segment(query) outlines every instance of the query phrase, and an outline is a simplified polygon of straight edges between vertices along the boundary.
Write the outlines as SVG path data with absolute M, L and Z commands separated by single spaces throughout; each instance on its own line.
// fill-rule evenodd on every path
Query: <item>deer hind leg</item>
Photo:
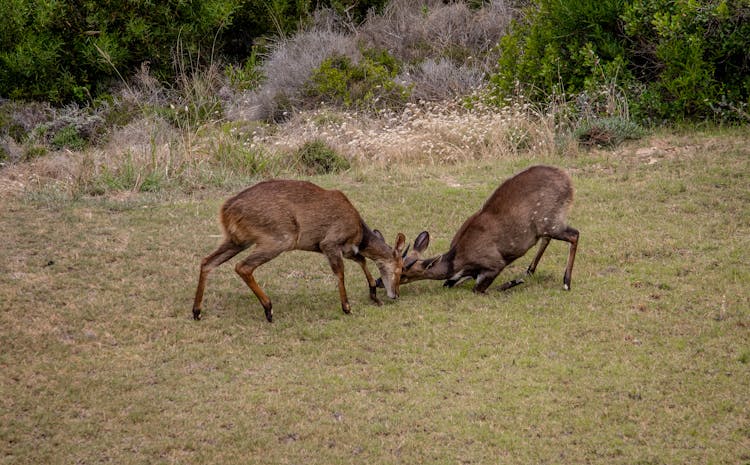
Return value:
M 248 247 L 235 244 L 228 240 L 220 245 L 213 253 L 205 257 L 201 262 L 200 273 L 193 306 L 193 319 L 200 320 L 202 302 L 207 276 L 212 270 L 233 257 Z
M 538 250 L 532 262 L 529 266 L 526 272 L 529 276 L 533 275 L 539 262 L 547 247 L 551 239 L 549 236 L 543 236 L 540 241 Z
M 265 247 L 258 245 L 245 260 L 236 265 L 235 270 L 255 295 L 264 309 L 265 315 L 268 322 L 272 322 L 273 318 L 272 303 L 269 297 L 261 288 L 258 284 L 253 275 L 254 270 L 261 265 L 273 259 L 287 249 L 279 247 Z
M 566 290 L 570 290 L 571 286 L 571 278 L 579 237 L 579 231 L 573 228 L 568 226 L 560 233 L 552 237 L 552 238 L 563 241 L 568 242 L 570 245 L 568 258 L 563 281 L 565 291 Z
M 342 251 L 338 247 L 321 244 L 321 249 L 328 259 L 330 265 L 333 272 L 336 276 L 338 281 L 338 287 L 341 303 L 342 311 L 346 314 L 351 314 L 351 307 L 348 301 L 345 285 L 344 274 L 344 264 Z
M 376 281 L 368 270 L 366 260 L 364 256 L 358 254 L 351 258 L 351 259 L 360 265 L 365 275 L 369 288 L 369 295 L 371 300 L 378 306 L 382 305 L 382 302 L 378 299 L 376 291 L 377 289 L 377 283 Z

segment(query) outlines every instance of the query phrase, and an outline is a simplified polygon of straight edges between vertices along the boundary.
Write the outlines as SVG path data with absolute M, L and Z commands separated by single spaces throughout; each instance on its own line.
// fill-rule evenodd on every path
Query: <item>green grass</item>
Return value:
M 261 306 L 233 271 L 233 261 L 209 275 L 202 322 L 192 321 L 191 308 L 200 259 L 218 244 L 217 207 L 231 193 L 213 190 L 192 198 L 179 194 L 142 194 L 123 200 L 44 201 L 39 196 L 0 202 L 0 393 L 0 464 L 140 463 L 305 464 L 476 463 L 750 464 L 750 297 L 747 252 L 750 248 L 750 137 L 732 132 L 718 135 L 669 137 L 670 148 L 642 158 L 634 146 L 611 153 L 596 152 L 573 159 L 513 159 L 422 169 L 361 170 L 311 178 L 322 185 L 344 190 L 369 224 L 382 230 L 390 243 L 400 230 L 411 239 L 424 228 L 433 235 L 432 252 L 444 252 L 455 230 L 503 179 L 533 162 L 554 163 L 570 170 L 578 192 L 569 222 L 582 232 L 571 292 L 561 290 L 567 245 L 553 241 L 533 278 L 508 292 L 474 296 L 470 283 L 448 291 L 435 281 L 402 286 L 401 299 L 378 307 L 370 305 L 364 278 L 355 263 L 347 263 L 347 285 L 354 314 L 341 313 L 335 282 L 322 255 L 297 252 L 284 255 L 257 270 L 258 280 L 274 301 L 275 323 L 266 324 Z M 531 257 L 526 256 L 503 272 L 496 284 L 521 275 Z

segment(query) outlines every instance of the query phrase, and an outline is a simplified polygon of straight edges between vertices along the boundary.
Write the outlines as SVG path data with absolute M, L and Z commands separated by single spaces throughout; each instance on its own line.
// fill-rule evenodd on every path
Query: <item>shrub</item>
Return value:
M 307 96 L 317 102 L 321 100 L 346 107 L 367 110 L 401 107 L 408 100 L 409 92 L 408 88 L 394 81 L 400 70 L 400 65 L 391 55 L 384 51 L 367 50 L 363 52 L 364 58 L 358 63 L 354 63 L 349 57 L 340 55 L 334 56 L 323 61 L 318 69 L 314 71 L 307 86 Z
M 66 126 L 55 133 L 51 140 L 51 144 L 54 149 L 59 150 L 65 148 L 72 150 L 82 150 L 86 145 L 86 141 L 80 135 L 75 127 L 71 125 L 72 126 Z
M 299 148 L 295 154 L 295 158 L 304 170 L 312 174 L 323 174 L 334 173 L 346 170 L 350 168 L 350 162 L 340 155 L 324 141 L 319 139 L 315 139 L 304 144 Z
M 638 47 L 631 50 L 632 73 L 646 86 L 646 90 L 637 102 L 637 110 L 646 117 L 655 118 L 714 117 L 721 119 L 750 119 L 746 112 L 750 99 L 750 61 L 747 54 L 750 49 L 750 3 L 742 0 L 711 0 L 707 2 L 659 0 L 635 0 L 625 7 L 622 16 L 627 36 Z
M 246 146 L 230 140 L 220 142 L 214 154 L 214 159 L 220 166 L 229 170 L 234 173 L 249 176 L 255 175 L 264 172 L 268 165 L 268 156 L 262 148 Z
M 253 47 L 251 53 L 242 66 L 234 66 L 230 65 L 225 68 L 225 72 L 231 85 L 236 89 L 240 91 L 253 90 L 258 88 L 262 83 L 265 78 L 261 69 L 261 61 L 259 56 L 258 47 Z
M 524 19 L 513 24 L 512 32 L 502 38 L 499 45 L 501 52 L 497 72 L 490 78 L 501 98 L 515 94 L 519 82 L 525 96 L 535 101 L 544 101 L 552 94 L 573 94 L 584 90 L 604 70 L 604 75 L 611 75 L 618 63 L 622 63 L 625 52 L 625 41 L 620 29 L 619 16 L 623 10 L 624 0 L 539 0 L 527 9 Z
M 22 160 L 29 161 L 44 156 L 49 152 L 45 146 L 36 144 L 30 144 L 24 148 L 24 151 L 22 156 Z
M 617 146 L 626 140 L 632 140 L 640 138 L 643 132 L 640 126 L 634 122 L 626 119 L 615 117 L 607 117 L 603 118 L 597 118 L 590 120 L 584 120 L 574 132 L 575 137 L 581 144 L 586 146 L 609 147 Z
M 29 147 L 46 147 L 55 150 L 66 148 L 72 150 L 80 150 L 90 144 L 98 142 L 102 139 L 107 129 L 115 125 L 114 120 L 109 120 L 108 116 L 117 106 L 103 101 L 95 105 L 90 105 L 83 107 L 73 104 L 60 108 L 55 108 L 45 103 L 8 101 L 0 107 L 0 138 L 7 137 L 16 143 L 25 145 Z
M 543 101 L 555 94 L 577 94 L 614 81 L 626 91 L 633 113 L 640 119 L 655 121 L 666 119 L 701 118 L 735 119 L 748 118 L 746 110 L 750 99 L 750 61 L 746 51 L 750 49 L 750 4 L 743 0 L 711 0 L 705 3 L 686 0 L 637 0 L 630 2 L 622 0 L 538 0 L 526 10 L 526 14 L 500 42 L 501 55 L 497 70 L 491 77 L 495 95 L 500 101 L 518 92 L 535 101 Z
M 443 58 L 437 60 L 429 58 L 416 66 L 410 68 L 409 73 L 402 73 L 398 78 L 412 89 L 411 95 L 415 100 L 434 101 L 448 100 L 454 97 L 467 95 L 484 85 L 484 75 L 479 69 L 463 64 L 458 66 L 450 60 Z
M 415 65 L 427 59 L 439 60 L 443 58 L 451 60 L 457 64 L 472 62 L 479 68 L 484 68 L 485 59 L 493 55 L 493 51 L 498 41 L 504 34 L 512 16 L 512 12 L 504 0 L 482 1 L 480 7 L 471 9 L 465 2 L 445 2 L 434 0 L 416 2 L 409 0 L 391 0 L 380 15 L 372 15 L 360 29 L 359 36 L 367 48 L 386 49 L 401 61 Z
M 245 3 L 240 0 L 209 0 L 153 2 L 132 2 L 125 0 L 102 2 L 7 0 L 0 3 L 0 15 L 3 19 L 0 29 L 0 95 L 16 99 L 39 99 L 58 104 L 73 101 L 89 101 L 108 89 L 113 80 L 119 79 L 118 70 L 128 74 L 146 60 L 160 79 L 169 80 L 175 74 L 172 65 L 173 50 L 179 41 L 192 52 L 204 51 L 201 59 L 210 59 L 216 33 L 229 24 L 233 14 Z
M 262 85 L 246 97 L 245 101 L 235 105 L 230 114 L 247 119 L 259 119 L 275 121 L 284 120 L 294 109 L 304 106 L 305 87 L 314 71 L 323 61 L 332 56 L 344 56 L 357 59 L 360 55 L 353 37 L 333 30 L 314 30 L 300 33 L 289 39 L 281 40 L 274 45 L 261 68 L 262 73 L 265 79 Z

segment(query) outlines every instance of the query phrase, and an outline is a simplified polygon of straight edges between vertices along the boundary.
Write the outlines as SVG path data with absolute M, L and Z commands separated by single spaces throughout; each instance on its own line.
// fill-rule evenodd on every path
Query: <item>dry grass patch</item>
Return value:
M 513 105 L 500 110 L 478 106 L 467 108 L 460 102 L 436 104 L 407 104 L 403 111 L 385 113 L 377 117 L 358 115 L 326 109 L 300 114 L 281 127 L 279 132 L 259 141 L 270 147 L 286 150 L 312 138 L 323 138 L 347 156 L 363 165 L 430 165 L 453 164 L 461 161 L 499 159 L 530 153 L 537 155 L 572 154 L 578 150 L 575 142 L 559 135 L 560 128 L 555 124 L 555 114 L 542 112 L 529 106 Z

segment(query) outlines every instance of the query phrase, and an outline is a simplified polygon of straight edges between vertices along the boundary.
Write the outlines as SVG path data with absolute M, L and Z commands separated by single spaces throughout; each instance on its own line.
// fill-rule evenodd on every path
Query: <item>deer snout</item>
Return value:
M 376 281 L 376 288 L 379 288 L 387 290 L 386 291 L 387 296 L 391 299 L 395 299 L 399 298 L 399 293 L 398 289 L 390 289 L 387 287 L 385 285 L 382 278 L 377 278 Z

